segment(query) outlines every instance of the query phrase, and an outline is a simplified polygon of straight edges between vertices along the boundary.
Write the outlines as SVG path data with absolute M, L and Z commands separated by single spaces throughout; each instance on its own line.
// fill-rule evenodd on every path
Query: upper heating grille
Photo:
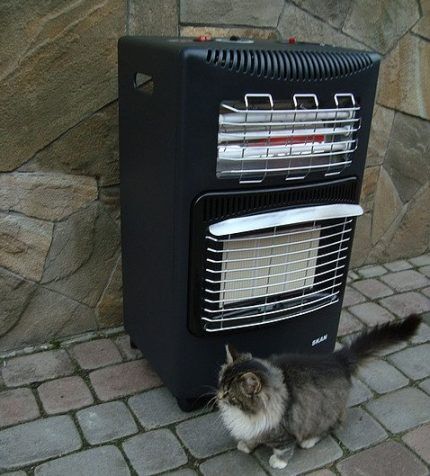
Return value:
M 206 332 L 218 332 L 273 323 L 312 312 L 337 302 L 344 282 L 354 217 L 363 211 L 356 205 L 329 205 L 269 213 L 256 216 L 225 220 L 209 227 L 206 237 L 206 253 L 201 318 Z
M 273 79 L 284 80 L 323 80 L 344 77 L 364 70 L 373 64 L 371 58 L 366 52 L 345 52 L 323 51 L 318 52 L 306 51 L 256 50 L 246 49 L 242 50 L 230 49 L 209 49 L 206 58 L 207 63 L 232 71 Z
M 332 107 L 321 108 L 316 94 L 295 94 L 292 101 L 274 101 L 270 94 L 246 94 L 243 102 L 223 101 L 220 106 L 218 139 L 217 178 L 238 179 L 242 183 L 262 182 L 267 176 L 282 175 L 287 180 L 298 180 L 303 179 L 313 172 L 322 172 L 326 175 L 336 175 L 352 163 L 353 152 L 357 149 L 357 132 L 360 127 L 360 108 L 352 94 L 335 94 Z

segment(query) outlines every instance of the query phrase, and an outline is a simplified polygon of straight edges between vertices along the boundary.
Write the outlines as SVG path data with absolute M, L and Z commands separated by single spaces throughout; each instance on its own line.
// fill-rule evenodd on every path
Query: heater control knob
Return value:
M 200 35 L 194 38 L 194 41 L 198 42 L 202 42 L 211 41 L 212 39 L 211 35 L 207 34 L 203 34 L 205 35 Z

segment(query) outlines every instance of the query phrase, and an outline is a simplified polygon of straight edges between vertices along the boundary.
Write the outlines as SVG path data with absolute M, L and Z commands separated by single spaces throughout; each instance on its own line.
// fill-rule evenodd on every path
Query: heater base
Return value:
M 182 411 L 187 412 L 191 412 L 205 407 L 213 396 L 200 396 L 202 397 L 190 398 L 176 398 L 179 407 Z

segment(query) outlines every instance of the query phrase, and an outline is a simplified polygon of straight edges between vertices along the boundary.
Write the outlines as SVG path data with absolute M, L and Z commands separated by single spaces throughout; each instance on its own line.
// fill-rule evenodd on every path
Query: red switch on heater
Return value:
M 205 34 L 207 35 L 200 35 L 195 38 L 194 41 L 198 42 L 202 42 L 211 41 L 212 39 L 211 35 Z
M 296 44 L 297 41 L 295 36 L 292 36 L 288 38 L 288 43 L 291 44 Z

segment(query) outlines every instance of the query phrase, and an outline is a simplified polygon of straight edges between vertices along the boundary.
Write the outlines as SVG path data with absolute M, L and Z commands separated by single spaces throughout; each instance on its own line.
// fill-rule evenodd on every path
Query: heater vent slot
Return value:
M 217 157 L 217 177 L 221 179 L 238 179 L 240 183 L 261 183 L 267 176 L 279 175 L 284 176 L 286 180 L 302 180 L 310 174 L 318 172 L 328 176 L 337 175 L 352 163 L 352 157 L 358 145 L 357 134 L 360 127 L 360 109 L 351 93 L 334 94 L 333 103 L 327 107 L 321 107 L 316 94 L 295 94 L 291 100 L 274 101 L 270 94 L 246 94 L 243 101 L 223 101 L 220 106 Z
M 347 268 L 347 261 L 354 220 L 353 216 L 286 226 L 275 226 L 271 228 L 230 235 L 216 236 L 208 232 L 206 238 L 206 251 L 201 317 L 203 329 L 207 332 L 218 332 L 264 325 L 307 314 L 338 302 Z
M 231 49 L 209 49 L 207 55 L 207 62 L 230 71 L 239 72 L 271 79 L 300 81 L 307 80 L 321 80 L 345 77 L 364 70 L 373 64 L 368 53 L 352 52 L 345 53 L 341 52 L 286 51 L 272 50 L 259 50 L 245 49 L 241 50 Z
M 354 203 L 358 200 L 357 193 L 357 181 L 354 179 L 345 179 L 341 181 L 337 180 L 320 185 L 316 184 L 311 186 L 293 187 L 286 189 L 272 189 L 260 191 L 245 191 L 219 194 L 209 194 L 202 197 L 197 201 L 201 219 L 204 223 L 254 212 L 258 212 L 266 210 L 274 210 L 291 206 L 295 206 L 315 204 L 348 203 Z

